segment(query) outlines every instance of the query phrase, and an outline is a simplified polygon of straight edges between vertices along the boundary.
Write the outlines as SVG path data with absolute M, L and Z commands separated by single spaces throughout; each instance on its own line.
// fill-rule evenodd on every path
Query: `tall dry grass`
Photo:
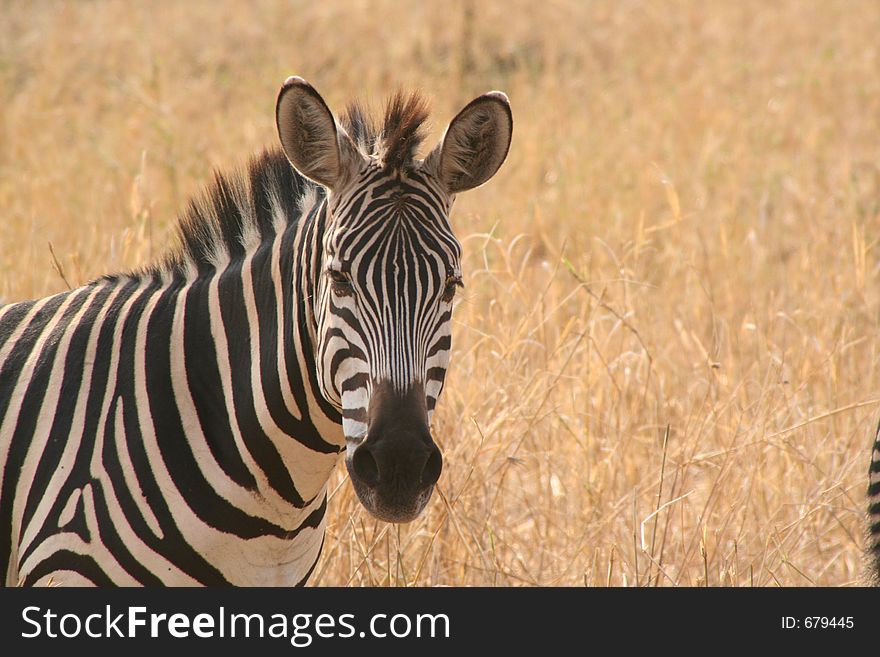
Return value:
M 878 374 L 878 266 L 880 247 L 880 6 L 875 2 L 542 2 L 266 2 L 0 2 L 0 299 L 8 301 L 52 293 L 108 271 L 140 265 L 166 247 L 176 214 L 215 168 L 231 167 L 274 140 L 273 101 L 280 82 L 293 72 L 311 80 L 337 110 L 355 94 L 378 102 L 396 88 L 422 87 L 434 100 L 435 138 L 455 110 L 475 94 L 498 87 L 510 94 L 515 114 L 514 145 L 507 164 L 489 186 L 460 198 L 453 219 L 465 247 L 466 294 L 457 309 L 453 364 L 434 427 L 446 464 L 435 498 L 422 518 L 406 527 L 378 523 L 360 508 L 341 471 L 334 480 L 327 543 L 314 580 L 317 584 L 384 585 L 844 585 L 857 583 L 862 567 L 864 493 L 872 427 L 880 413 Z

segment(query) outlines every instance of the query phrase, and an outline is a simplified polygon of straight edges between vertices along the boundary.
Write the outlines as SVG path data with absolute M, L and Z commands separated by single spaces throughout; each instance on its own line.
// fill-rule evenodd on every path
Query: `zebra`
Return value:
M 452 119 L 438 145 L 423 160 L 415 157 L 426 136 L 427 104 L 422 95 L 397 93 L 388 102 L 380 125 L 356 102 L 337 120 L 315 88 L 298 76 L 283 83 L 275 104 L 279 142 L 231 173 L 219 173 L 178 219 L 178 244 L 153 263 L 138 270 L 104 276 L 70 292 L 0 307 L 0 554 L 7 585 L 304 585 L 314 570 L 324 542 L 329 478 L 343 454 L 350 480 L 361 503 L 377 519 L 397 523 L 411 522 L 425 508 L 441 473 L 442 457 L 429 428 L 442 389 L 450 355 L 453 299 L 462 282 L 461 249 L 448 217 L 456 195 L 486 183 L 505 161 L 512 136 L 512 115 L 507 95 L 493 91 L 473 99 Z
M 873 446 L 871 462 L 869 468 L 869 484 L 867 494 L 869 506 L 868 511 L 869 526 L 868 533 L 869 581 L 873 586 L 880 586 L 880 425 L 878 425 Z

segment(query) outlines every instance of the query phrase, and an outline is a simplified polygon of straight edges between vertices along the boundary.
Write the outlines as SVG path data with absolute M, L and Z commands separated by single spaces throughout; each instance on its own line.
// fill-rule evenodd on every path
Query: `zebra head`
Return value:
M 343 121 L 337 122 L 320 95 L 305 81 L 294 76 L 285 82 L 278 97 L 276 117 L 282 148 L 295 169 L 327 190 L 320 222 L 320 258 L 314 267 L 312 310 L 314 316 L 317 377 L 323 396 L 341 412 L 348 471 L 359 499 L 375 517 L 391 522 L 409 522 L 423 510 L 442 471 L 442 456 L 430 433 L 431 416 L 443 386 L 450 353 L 453 297 L 462 280 L 460 246 L 447 219 L 455 195 L 483 184 L 497 171 L 506 157 L 512 133 L 512 116 L 507 96 L 495 91 L 474 99 L 451 121 L 440 144 L 423 160 L 415 159 L 427 110 L 421 97 L 396 95 L 389 104 L 381 130 L 371 125 L 358 105 L 351 107 Z

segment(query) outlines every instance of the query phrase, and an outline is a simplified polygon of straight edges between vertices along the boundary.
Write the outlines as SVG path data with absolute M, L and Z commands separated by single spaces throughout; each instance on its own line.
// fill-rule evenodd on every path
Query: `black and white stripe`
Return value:
M 279 120 L 284 152 L 271 151 L 254 160 L 242 175 L 218 176 L 206 194 L 192 203 L 180 223 L 180 247 L 151 268 L 102 278 L 70 292 L 0 308 L 0 558 L 7 585 L 47 583 L 113 585 L 303 584 L 315 567 L 323 543 L 328 479 L 346 445 L 353 452 L 375 428 L 401 416 L 401 400 L 418 389 L 429 417 L 441 391 L 450 351 L 451 287 L 460 282 L 459 247 L 446 218 L 454 195 L 436 169 L 410 157 L 419 122 L 393 116 L 390 108 L 382 135 L 352 110 L 347 127 L 360 141 L 345 158 L 360 157 L 356 168 L 344 171 L 313 133 L 313 115 L 294 112 L 301 139 L 292 146 Z M 292 78 L 281 91 L 285 94 L 321 98 L 305 82 Z M 396 393 L 385 396 L 381 413 L 374 390 L 388 387 Z M 324 170 L 346 175 L 344 183 L 321 176 Z M 406 514 L 382 513 L 378 516 L 399 520 Z
M 869 524 L 868 545 L 870 564 L 870 579 L 875 586 L 880 586 L 880 425 L 878 425 L 872 452 L 872 458 L 869 470 L 869 480 L 868 497 L 869 507 L 868 512 Z

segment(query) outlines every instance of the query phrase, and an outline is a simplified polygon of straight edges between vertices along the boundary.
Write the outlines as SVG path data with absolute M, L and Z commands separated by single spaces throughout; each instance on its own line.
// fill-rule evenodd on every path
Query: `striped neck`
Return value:
M 222 468 L 236 485 L 259 494 L 283 515 L 310 506 L 323 491 L 337 454 L 344 445 L 339 412 L 322 397 L 316 377 L 315 352 L 316 327 L 313 301 L 321 254 L 321 227 L 326 218 L 324 194 L 299 176 L 281 154 L 272 151 L 251 163 L 246 175 L 217 176 L 214 184 L 200 200 L 192 205 L 180 224 L 181 247 L 135 278 L 159 280 L 177 290 L 175 302 L 166 310 L 182 371 L 171 374 L 185 378 L 187 394 Z

